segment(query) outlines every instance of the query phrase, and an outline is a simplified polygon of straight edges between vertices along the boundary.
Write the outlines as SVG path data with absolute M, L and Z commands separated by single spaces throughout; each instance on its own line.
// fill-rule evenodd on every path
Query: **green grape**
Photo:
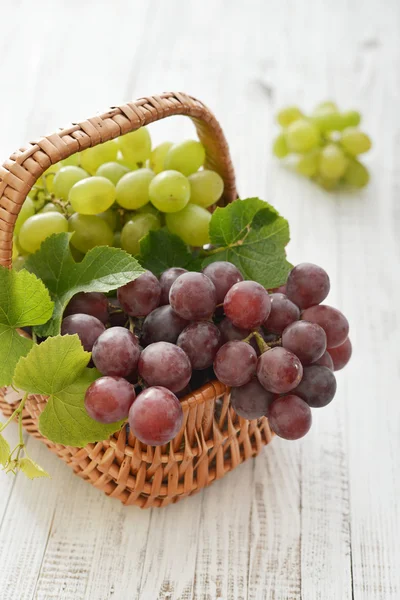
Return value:
M 97 216 L 107 222 L 113 232 L 117 229 L 118 221 L 118 215 L 116 211 L 111 209 L 108 209 L 108 210 L 98 214 Z
M 137 209 L 136 212 L 138 214 L 151 214 L 161 219 L 162 215 L 158 209 L 150 203 L 147 204 Z M 129 218 L 133 218 L 131 217 L 135 215 L 132 212 Z
M 117 142 L 118 146 L 122 153 L 124 160 L 129 167 L 133 168 L 137 167 L 138 164 L 143 165 L 146 160 L 150 158 L 151 150 L 151 138 L 147 128 L 141 127 L 140 129 L 124 135 L 118 138 Z
M 13 241 L 14 244 L 18 252 L 19 256 L 25 256 L 25 257 L 30 253 L 27 251 L 23 248 L 22 247 L 19 241 L 18 237 L 14 236 Z
M 89 177 L 88 173 L 80 167 L 74 166 L 65 166 L 60 169 L 56 175 L 53 182 L 54 194 L 56 197 L 66 201 L 68 200 L 69 193 L 72 187 L 78 182 Z
M 328 107 L 323 110 L 321 110 L 313 114 L 310 118 L 311 122 L 323 133 L 331 131 L 338 131 L 343 129 L 343 123 L 341 114 L 335 110 Z
M 63 212 L 62 208 L 58 205 L 55 204 L 51 202 L 48 203 L 37 213 L 40 214 L 51 212 L 57 212 L 62 214 Z
M 111 207 L 116 198 L 116 188 L 109 180 L 104 177 L 93 176 L 78 182 L 71 188 L 68 199 L 73 209 L 80 214 L 89 215 L 95 215 L 105 211 Z
M 54 188 L 54 181 L 56 173 L 60 170 L 61 167 L 59 163 L 50 166 L 37 181 L 37 185 L 42 187 L 49 192 L 53 192 Z
M 188 178 L 190 185 L 190 202 L 197 205 L 207 208 L 217 202 L 221 198 L 224 187 L 224 183 L 222 177 L 217 172 L 210 170 L 202 170 L 190 175 Z
M 97 170 L 96 175 L 104 177 L 108 179 L 116 186 L 120 179 L 126 174 L 130 172 L 129 168 L 120 164 L 116 162 L 108 162 L 101 165 Z
M 317 128 L 310 122 L 304 119 L 300 119 L 295 121 L 288 126 L 286 133 L 286 139 L 289 149 L 294 152 L 307 152 L 318 145 L 320 136 Z
M 277 121 L 281 126 L 286 127 L 295 121 L 303 117 L 302 113 L 298 107 L 294 106 L 289 106 L 279 111 L 276 116 Z
M 128 210 L 133 210 L 145 205 L 149 202 L 149 186 L 154 177 L 154 173 L 150 169 L 142 168 L 124 175 L 117 184 L 116 189 L 116 199 L 118 204 L 122 207 Z
M 114 233 L 114 235 L 113 246 L 117 248 L 121 248 L 121 233 L 122 232 L 118 231 Z
M 370 139 L 368 135 L 364 133 L 355 127 L 349 127 L 343 131 L 341 138 L 341 145 L 350 155 L 355 156 L 366 152 L 370 149 L 372 144 Z
M 273 153 L 276 157 L 280 158 L 284 158 L 285 157 L 289 154 L 289 150 L 287 145 L 285 133 L 280 133 L 275 139 L 273 143 Z
M 303 155 L 299 156 L 298 160 L 296 164 L 296 171 L 299 173 L 308 177 L 313 177 L 317 173 L 318 169 L 320 154 L 320 149 L 315 149 Z
M 18 248 L 16 244 L 16 239 L 18 239 L 14 237 L 13 239 L 12 252 L 12 259 L 13 261 L 18 257 L 19 251 L 18 253 Z
M 320 103 L 314 108 L 313 115 L 321 111 L 323 112 L 326 110 L 331 110 L 336 112 L 338 111 L 338 107 L 336 103 L 332 101 L 325 101 Z
M 368 170 L 364 165 L 355 159 L 350 159 L 346 171 L 343 178 L 344 182 L 354 187 L 361 188 L 367 185 L 370 178 Z
M 342 125 L 342 129 L 344 129 L 350 127 L 354 127 L 358 126 L 361 121 L 361 116 L 359 112 L 354 110 L 350 110 L 345 112 L 341 114 Z
M 76 249 L 85 254 L 91 249 L 97 246 L 112 246 L 114 237 L 112 230 L 106 221 L 95 215 L 86 215 L 76 213 L 70 217 L 68 224 L 68 230 L 74 234 L 71 239 L 71 243 Z
M 164 170 L 165 159 L 167 154 L 169 150 L 173 145 L 173 143 L 167 141 L 160 144 L 152 150 L 149 161 L 149 166 L 155 174 L 157 174 Z
M 48 212 L 50 213 L 39 214 L 32 216 L 22 225 L 19 235 L 19 242 L 24 250 L 30 253 L 35 253 L 40 247 L 43 241 L 52 234 L 66 232 L 68 231 L 68 223 L 66 218 L 62 215 L 56 212 Z
M 70 251 L 73 258 L 76 263 L 81 262 L 85 256 L 85 254 L 81 252 L 70 243 L 69 246 Z
M 77 152 L 67 158 L 66 158 L 61 161 L 62 166 L 80 166 L 80 154 L 81 153 Z
M 34 186 L 30 192 L 29 191 L 28 197 L 33 201 L 36 212 L 40 210 L 45 204 L 47 200 L 48 196 L 43 190 Z
M 180 211 L 187 205 L 190 199 L 190 184 L 187 178 L 180 172 L 173 170 L 168 170 L 160 173 L 154 177 L 150 184 L 149 191 L 150 202 L 160 211 L 166 213 L 171 213 Z
M 92 175 L 94 175 L 99 167 L 104 163 L 115 161 L 117 155 L 118 149 L 116 141 L 112 140 L 87 149 L 81 152 L 80 160 L 82 168 Z
M 180 237 L 188 245 L 199 247 L 209 243 L 210 242 L 209 233 L 209 225 L 211 218 L 211 214 L 204 208 L 194 204 L 188 204 L 184 209 L 178 212 L 165 215 L 167 226 L 170 232 Z
M 165 170 L 173 170 L 181 172 L 183 175 L 188 176 L 196 172 L 204 163 L 206 155 L 204 147 L 199 141 L 191 140 L 188 140 L 172 145 L 165 158 Z
M 341 178 L 347 168 L 347 159 L 341 148 L 334 144 L 327 144 L 321 151 L 319 163 L 319 172 L 322 177 L 332 180 Z
M 323 188 L 328 191 L 332 191 L 333 190 L 337 187 L 339 180 L 337 179 L 333 179 L 320 176 L 316 176 L 316 182 Z
M 13 264 L 13 268 L 15 271 L 19 271 L 25 267 L 26 258 L 23 256 L 17 256 L 13 261 L 12 266 Z
M 33 200 L 29 197 L 27 197 L 24 202 L 22 206 L 14 227 L 14 233 L 17 237 L 21 229 L 26 220 L 34 215 L 35 215 L 35 204 Z
M 131 164 L 126 160 L 125 159 L 121 151 L 119 149 L 117 154 L 116 161 L 116 162 L 122 166 L 127 167 L 128 171 L 137 170 L 138 168 L 137 164 Z
M 139 254 L 140 250 L 140 240 L 147 235 L 150 230 L 158 230 L 161 226 L 160 220 L 155 215 L 149 214 L 142 214 L 134 217 L 126 223 L 122 230 L 120 242 L 123 249 L 133 255 Z

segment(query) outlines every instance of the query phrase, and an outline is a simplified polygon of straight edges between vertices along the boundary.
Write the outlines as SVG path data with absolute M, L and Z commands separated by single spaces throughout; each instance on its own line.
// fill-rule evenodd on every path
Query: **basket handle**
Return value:
M 40 139 L 13 153 L 0 169 L 0 265 L 10 268 L 12 264 L 12 247 L 15 222 L 27 195 L 40 176 L 52 165 L 68 157 L 77 152 L 110 140 L 166 117 L 176 115 L 185 115 L 191 118 L 196 128 L 198 135 L 206 150 L 206 161 L 205 166 L 218 172 L 224 180 L 224 192 L 219 204 L 223 207 L 237 198 L 234 172 L 227 143 L 221 127 L 215 117 L 205 105 L 197 99 L 182 93 L 171 92 L 143 98 L 111 109 L 105 113 L 76 124 Z

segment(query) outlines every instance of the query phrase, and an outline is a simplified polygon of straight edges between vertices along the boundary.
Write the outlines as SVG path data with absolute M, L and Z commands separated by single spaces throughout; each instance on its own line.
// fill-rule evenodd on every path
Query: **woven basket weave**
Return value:
M 30 434 L 43 442 L 72 468 L 76 474 L 126 505 L 137 505 L 143 508 L 163 506 L 195 493 L 223 476 L 245 460 L 258 454 L 264 445 L 271 441 L 272 435 L 266 417 L 251 422 L 238 416 L 229 405 L 229 389 L 218 381 L 213 381 L 181 400 L 184 416 L 182 429 L 170 444 L 159 447 L 150 447 L 140 442 L 124 428 L 107 440 L 79 448 L 56 444 L 43 437 L 38 430 L 38 419 L 46 404 L 46 397 L 34 395 L 29 397 L 23 413 L 23 425 Z M 194 98 L 181 93 L 165 93 L 158 96 L 146 97 L 109 110 L 103 114 L 71 126 L 30 144 L 11 155 L 0 169 L 0 264 L 10 268 L 12 263 L 12 245 L 14 225 L 22 205 L 31 188 L 47 168 L 77 152 L 112 139 L 155 121 L 173 115 L 186 115 L 190 117 L 206 150 L 206 166 L 218 172 L 224 180 L 224 193 L 219 203 L 222 207 L 236 199 L 235 177 L 226 140 L 216 119 L 206 106 Z M 5 416 L 10 416 L 16 405 L 7 403 L 4 396 L 6 390 L 0 390 L 0 407 Z

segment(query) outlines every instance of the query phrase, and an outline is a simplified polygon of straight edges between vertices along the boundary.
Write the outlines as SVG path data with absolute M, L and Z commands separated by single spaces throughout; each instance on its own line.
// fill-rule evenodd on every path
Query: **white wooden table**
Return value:
M 263 453 L 199 495 L 168 508 L 145 511 L 124 508 L 74 476 L 67 467 L 32 438 L 28 442 L 29 453 L 52 474 L 52 480 L 29 482 L 21 474 L 14 478 L 0 473 L 0 599 L 5 600 L 132 600 L 137 599 L 400 600 L 400 364 L 399 360 L 400 222 L 400 5 L 398 0 L 266 0 L 140 1 L 15 0 L 2 3 L 2 35 L 0 41 L 0 155 L 5 159 L 14 148 L 35 137 L 124 100 L 171 89 L 187 91 L 209 104 L 221 121 L 230 143 L 242 197 L 257 195 L 272 202 L 290 221 L 292 238 L 289 249 L 291 262 L 313 261 L 327 268 L 333 282 L 329 301 L 343 310 L 349 318 L 355 353 L 350 366 L 338 376 L 338 398 L 325 410 L 315 411 L 312 432 L 303 440 L 291 443 L 276 439 Z M 271 157 L 270 144 L 276 129 L 272 115 L 279 106 L 295 102 L 308 109 L 320 100 L 333 98 L 344 108 L 360 108 L 375 146 L 366 159 L 373 175 L 369 188 L 359 194 L 329 194 L 288 172 Z M 193 133 L 191 123 L 176 117 L 152 128 L 154 139 L 181 139 Z

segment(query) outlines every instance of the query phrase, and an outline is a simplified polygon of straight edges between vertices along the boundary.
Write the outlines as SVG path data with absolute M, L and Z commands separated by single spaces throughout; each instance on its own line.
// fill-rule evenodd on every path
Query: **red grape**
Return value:
M 145 444 L 153 446 L 157 446 L 165 444 L 172 440 L 180 431 L 183 421 L 183 411 L 180 403 L 177 397 L 169 390 L 164 387 L 158 386 L 154 386 L 146 389 L 139 394 L 129 410 L 129 423 L 131 431 L 135 437 Z
M 312 418 L 311 411 L 307 403 L 299 397 L 295 395 L 289 395 L 276 398 L 271 404 L 268 411 L 268 419 L 272 430 L 280 437 L 289 440 L 295 440 L 304 436 L 310 429 L 312 422 Z
M 144 345 L 148 345 L 155 342 L 162 341 L 173 343 L 175 343 L 179 335 L 189 323 L 187 320 L 183 319 L 173 311 L 170 305 L 164 305 L 157 308 L 153 311 L 145 318 L 142 329 L 142 334 L 141 338 Z
M 105 330 L 104 324 L 95 317 L 85 314 L 74 314 L 64 318 L 61 325 L 61 335 L 70 335 L 77 334 L 85 351 L 91 352 L 94 344 L 97 339 Z
M 222 383 L 229 386 L 236 387 L 244 385 L 250 381 L 256 371 L 257 361 L 257 356 L 256 352 L 250 345 L 245 342 L 239 341 L 231 341 L 224 344 L 218 351 L 214 360 L 214 370 L 217 377 Z
M 349 329 L 349 324 L 346 318 L 339 310 L 327 305 L 317 305 L 306 309 L 302 312 L 301 319 L 307 321 L 315 323 L 321 326 L 325 331 L 327 338 L 327 346 L 328 350 L 335 347 L 339 346 L 344 343 L 348 335 Z
M 165 387 L 173 392 L 181 391 L 189 382 L 192 374 L 192 370 L 189 358 L 183 350 L 176 345 L 166 342 L 159 342 L 151 344 L 145 348 L 141 354 L 139 361 L 139 375 L 145 381 L 148 386 L 160 386 Z
M 242 417 L 249 420 L 261 418 L 261 417 L 266 415 L 269 405 L 274 398 L 274 395 L 263 388 L 255 377 L 245 385 L 238 387 L 233 387 L 231 391 L 231 403 L 232 407 L 237 414 Z
M 326 335 L 324 330 L 319 325 L 305 321 L 296 321 L 284 329 L 282 336 L 282 346 L 295 354 L 299 358 L 303 365 L 311 364 L 320 358 L 326 350 Z
M 251 330 L 237 328 L 226 316 L 218 325 L 222 335 L 223 342 L 232 341 L 236 340 L 240 341 L 246 338 L 251 334 Z
M 73 297 L 67 306 L 64 313 L 64 317 L 75 314 L 87 314 L 95 317 L 105 324 L 107 323 L 109 315 L 108 308 L 108 300 L 105 294 L 96 292 L 80 292 Z
M 286 295 L 286 284 L 285 284 L 275 288 L 273 288 L 268 291 L 271 293 L 280 293 Z
M 264 323 L 264 326 L 270 333 L 281 334 L 286 327 L 300 318 L 300 309 L 282 293 L 273 293 L 270 295 L 271 305 L 271 311 L 268 317 Z
M 188 272 L 178 277 L 172 285 L 170 292 L 170 304 L 174 311 L 184 319 L 191 320 L 203 320 L 208 318 L 214 313 L 216 306 L 216 292 L 215 287 L 211 280 L 202 273 Z
M 218 328 L 210 322 L 206 321 L 192 323 L 185 328 L 180 334 L 176 343 L 180 347 L 185 351 L 189 358 L 193 369 L 198 370 L 206 369 L 212 365 L 216 354 L 221 344 L 221 334 Z
M 341 345 L 334 348 L 329 349 L 329 354 L 332 360 L 333 366 L 333 370 L 336 371 L 340 370 L 346 366 L 350 359 L 352 354 L 352 347 L 351 342 L 348 337 Z
M 268 391 L 280 394 L 289 392 L 293 389 L 300 383 L 303 372 L 303 368 L 299 358 L 289 351 L 279 346 L 266 351 L 258 358 L 257 371 L 257 377 L 262 386 Z
M 124 311 L 131 316 L 146 316 L 153 310 L 159 306 L 161 293 L 161 287 L 159 281 L 150 271 L 146 271 L 135 280 L 119 288 L 117 292 L 118 299 Z
M 217 304 L 223 303 L 225 297 L 230 288 L 236 283 L 243 281 L 243 277 L 237 267 L 231 263 L 226 261 L 217 261 L 210 264 L 203 269 L 203 273 L 210 278 L 216 288 L 217 296 Z
M 312 365 L 304 368 L 302 380 L 293 393 L 300 397 L 312 408 L 323 407 L 331 402 L 336 392 L 336 380 L 332 371 L 327 367 L 316 365 Z
M 169 295 L 170 289 L 175 280 L 181 275 L 187 272 L 187 270 L 183 268 L 174 267 L 166 270 L 160 276 L 159 280 L 161 287 L 161 294 L 160 305 L 164 305 L 169 304 Z
M 325 351 L 323 355 L 316 361 L 312 364 L 328 367 L 332 372 L 334 369 L 333 361 L 328 351 Z
M 139 345 L 137 339 L 129 330 L 122 327 L 113 327 L 108 329 L 99 336 L 94 344 L 92 352 L 92 358 L 95 365 L 100 372 L 104 375 L 117 376 L 124 377 L 128 376 L 137 368 L 140 354 Z
M 289 299 L 302 309 L 318 304 L 326 298 L 330 289 L 330 282 L 329 277 L 325 270 L 318 266 L 310 263 L 301 263 L 292 269 L 289 274 L 286 286 L 286 293 Z
M 107 376 L 98 379 L 91 384 L 87 390 L 85 396 L 85 408 L 91 418 L 102 423 L 112 423 L 118 421 L 127 417 L 131 406 L 135 399 L 136 395 L 133 385 L 121 377 L 114 377 Z
M 253 281 L 245 281 L 235 284 L 228 292 L 224 301 L 224 310 L 226 315 L 236 327 L 243 329 L 254 329 L 260 326 L 266 320 L 270 313 L 271 307 L 271 300 L 266 290 L 259 284 Z

